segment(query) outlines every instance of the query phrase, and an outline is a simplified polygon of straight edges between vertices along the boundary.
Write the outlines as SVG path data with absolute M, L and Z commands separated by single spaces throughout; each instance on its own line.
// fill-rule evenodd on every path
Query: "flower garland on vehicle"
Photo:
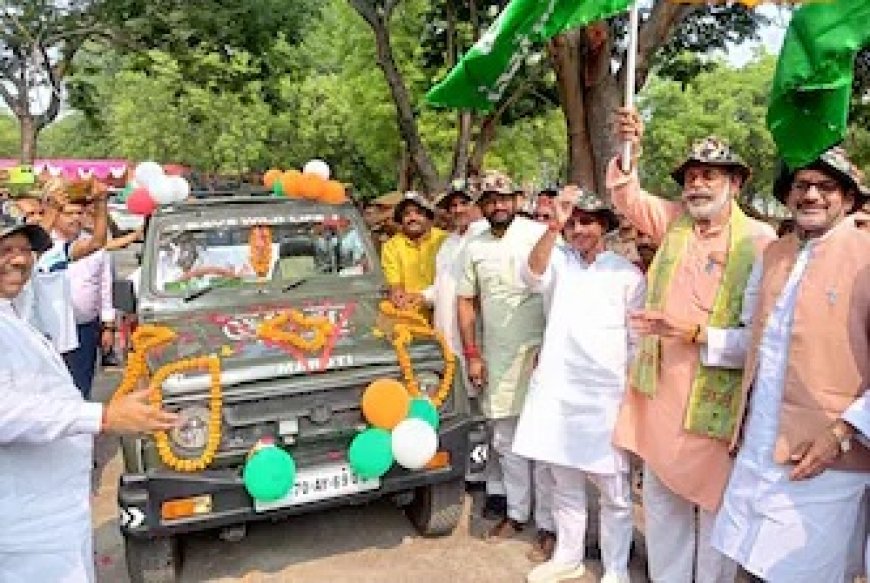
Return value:
M 159 456 L 165 465 L 177 471 L 186 472 L 200 471 L 210 465 L 220 444 L 221 436 L 221 420 L 222 398 L 220 379 L 220 359 L 214 355 L 189 359 L 183 359 L 169 363 L 159 368 L 149 382 L 149 402 L 159 407 L 162 403 L 162 385 L 169 376 L 185 370 L 208 370 L 210 377 L 210 416 L 206 448 L 197 459 L 181 459 L 172 451 L 166 431 L 155 432 L 155 439 Z M 120 384 L 112 398 L 114 400 L 134 390 L 141 379 L 148 379 L 147 362 L 147 354 L 153 349 L 173 341 L 177 337 L 176 333 L 167 327 L 141 324 L 131 338 L 133 347 Z
M 249 235 L 249 249 L 250 263 L 256 275 L 261 278 L 266 277 L 271 266 L 272 254 L 272 235 L 271 228 L 267 225 L 258 225 L 251 227 Z
M 441 380 L 435 393 L 430 399 L 436 408 L 441 406 L 449 395 L 452 389 L 456 363 L 455 357 L 442 333 L 431 327 L 424 317 L 413 311 L 397 309 L 391 302 L 383 301 L 380 305 L 381 312 L 386 316 L 413 322 L 413 324 L 398 322 L 393 325 L 393 335 L 392 342 L 407 391 L 412 397 L 421 397 L 425 396 L 421 390 L 414 370 L 408 347 L 415 337 L 432 338 L 438 343 L 441 350 L 444 363 L 444 368 Z
M 261 339 L 273 342 L 277 344 L 289 345 L 307 352 L 313 352 L 321 349 L 334 330 L 334 325 L 325 317 L 314 316 L 308 317 L 298 310 L 287 310 L 267 319 L 257 326 L 257 336 Z M 283 328 L 289 323 L 295 324 L 297 329 L 307 329 L 313 331 L 313 335 L 310 339 L 306 339 L 296 331 L 288 331 Z

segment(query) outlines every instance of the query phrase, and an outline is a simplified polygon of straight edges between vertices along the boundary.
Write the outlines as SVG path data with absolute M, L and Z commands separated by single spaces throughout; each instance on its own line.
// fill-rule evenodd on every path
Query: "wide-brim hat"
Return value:
M 752 170 L 730 146 L 727 142 L 715 136 L 709 136 L 693 143 L 685 160 L 671 172 L 671 176 L 682 188 L 684 184 L 685 172 L 690 165 L 702 164 L 726 167 L 737 171 L 742 177 L 741 185 L 745 185 L 749 180 L 752 174 Z
M 777 176 L 774 182 L 773 189 L 774 195 L 782 204 L 786 204 L 786 200 L 796 173 L 801 169 L 817 168 L 834 176 L 857 192 L 854 208 L 856 209 L 870 199 L 870 191 L 863 181 L 863 174 L 859 168 L 851 162 L 845 150 L 841 147 L 835 146 L 822 153 L 817 160 L 801 168 L 790 169 L 784 162 L 780 161 Z
M 541 196 L 554 197 L 558 196 L 560 189 L 558 185 L 554 184 L 547 184 L 537 191 L 537 196 L 539 197 Z
M 511 180 L 506 174 L 495 171 L 488 171 L 477 179 L 473 189 L 475 202 L 479 202 L 484 198 L 486 194 L 506 195 L 515 195 L 515 190 Z
M 393 219 L 396 223 L 401 223 L 401 218 L 406 208 L 410 205 L 414 205 L 420 208 L 428 216 L 430 220 L 434 220 L 435 216 L 435 208 L 431 202 L 424 196 L 420 193 L 415 191 L 409 191 L 404 193 L 403 197 L 394 208 Z
M 605 220 L 605 232 L 608 233 L 615 230 L 619 227 L 619 219 L 613 208 L 605 202 L 596 194 L 590 191 L 584 190 L 580 190 L 573 202 L 573 208 Z
M 36 224 L 29 224 L 4 214 L 0 216 L 0 240 L 15 234 L 22 234 L 26 236 L 33 250 L 39 254 L 49 249 L 52 245 L 52 240 L 46 231 L 40 226 Z
M 461 196 L 472 202 L 473 197 L 470 191 L 468 181 L 462 178 L 458 178 L 451 181 L 450 185 L 446 192 L 439 194 L 434 203 L 437 208 L 442 208 L 446 209 L 449 205 L 450 200 L 455 196 Z

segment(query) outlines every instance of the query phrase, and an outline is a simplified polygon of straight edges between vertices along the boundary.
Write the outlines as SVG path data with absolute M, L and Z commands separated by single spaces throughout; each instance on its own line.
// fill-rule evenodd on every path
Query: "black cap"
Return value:
M 39 254 L 49 249 L 52 245 L 51 238 L 41 226 L 34 224 L 27 224 L 22 220 L 14 218 L 6 214 L 0 214 L 0 240 L 19 233 L 25 235 L 28 239 L 33 250 Z

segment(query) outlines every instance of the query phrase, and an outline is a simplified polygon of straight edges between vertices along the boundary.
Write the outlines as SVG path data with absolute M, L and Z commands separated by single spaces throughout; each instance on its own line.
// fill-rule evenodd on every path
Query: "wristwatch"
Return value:
M 839 423 L 834 423 L 831 427 L 831 431 L 837 440 L 842 454 L 848 453 L 851 449 L 852 444 L 851 443 L 853 435 L 849 432 Z

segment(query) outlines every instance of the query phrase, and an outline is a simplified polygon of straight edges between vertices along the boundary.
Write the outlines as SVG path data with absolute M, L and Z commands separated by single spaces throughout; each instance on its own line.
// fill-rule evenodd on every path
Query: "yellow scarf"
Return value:
M 693 383 L 683 426 L 687 431 L 722 439 L 729 439 L 735 426 L 738 409 L 742 371 L 699 365 Z M 750 234 L 749 219 L 736 203 L 732 203 L 726 264 L 707 326 L 718 328 L 732 328 L 740 325 L 743 294 L 756 254 Z M 694 222 L 688 214 L 683 214 L 669 229 L 649 269 L 646 309 L 662 311 L 673 275 L 692 235 Z M 661 344 L 659 336 L 648 336 L 641 339 L 631 371 L 631 383 L 636 390 L 650 397 L 656 396 L 661 360 Z

